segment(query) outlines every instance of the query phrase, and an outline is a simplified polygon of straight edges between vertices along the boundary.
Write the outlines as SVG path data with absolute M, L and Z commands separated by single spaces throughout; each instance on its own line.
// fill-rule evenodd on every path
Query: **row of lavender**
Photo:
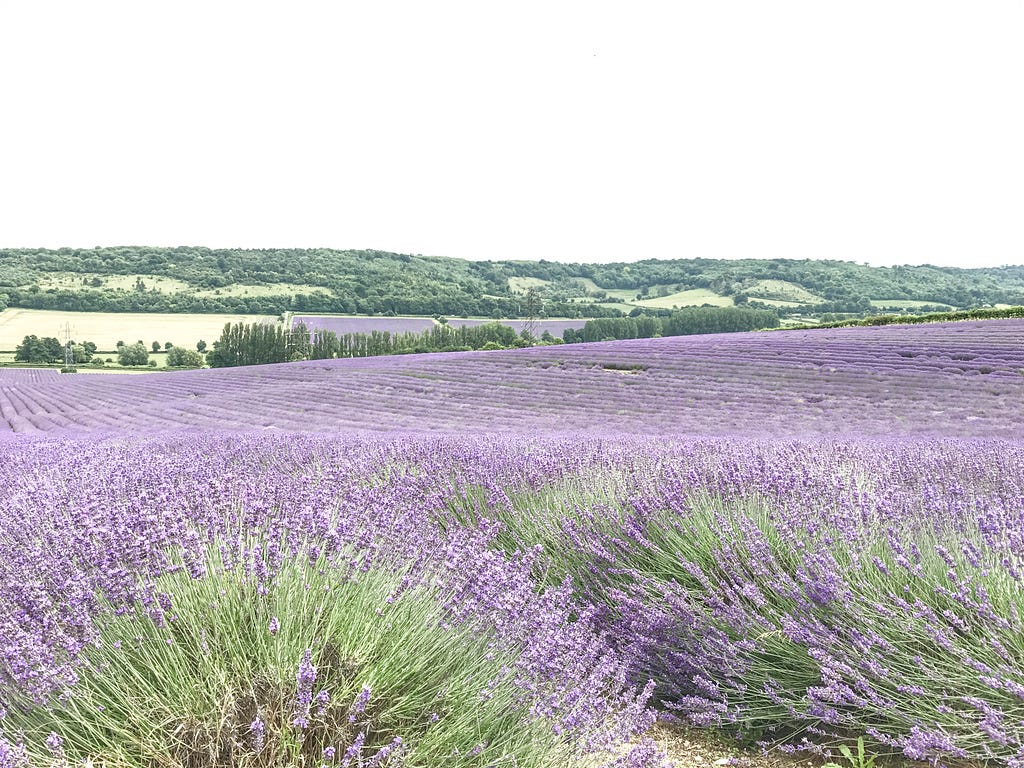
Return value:
M 0 428 L 16 432 L 138 429 L 421 430 L 608 430 L 698 434 L 770 431 L 778 433 L 923 434 L 1013 437 L 1024 429 L 1024 320 L 1000 320 L 901 327 L 855 328 L 666 338 L 491 352 L 442 354 L 311 362 L 235 369 L 155 374 L 140 378 L 125 375 L 44 377 L 0 370 Z
M 152 438 L 23 438 L 0 446 L 0 584 L 0 704 L 9 714 L 2 727 L 12 744 L 18 727 L 39 744 L 54 720 L 33 720 L 33 701 L 68 707 L 84 674 L 80 659 L 102 635 L 108 615 L 140 603 L 154 622 L 169 621 L 181 596 L 155 594 L 160 578 L 177 568 L 201 575 L 211 545 L 252 571 L 256 585 L 271 585 L 288 553 L 309 557 L 347 582 L 405 566 L 402 591 L 428 579 L 442 590 L 446 622 L 490 636 L 494 652 L 523 649 L 514 659 L 516 698 L 531 716 L 574 745 L 608 746 L 647 725 L 643 689 L 667 716 L 728 728 L 756 741 L 812 750 L 865 735 L 879 748 L 945 766 L 980 759 L 1020 767 L 1024 762 L 1024 447 L 1020 440 L 899 439 L 849 440 L 685 439 L 586 433 L 553 437 L 450 434 L 436 436 L 168 435 Z M 384 613 L 402 594 L 383 592 L 375 608 Z M 275 542 L 270 561 L 252 556 Z M 120 668 L 113 653 L 107 675 Z

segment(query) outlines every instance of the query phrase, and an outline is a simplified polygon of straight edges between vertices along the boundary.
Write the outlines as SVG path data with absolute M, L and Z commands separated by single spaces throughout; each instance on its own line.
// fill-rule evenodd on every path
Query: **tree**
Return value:
M 15 360 L 30 363 L 39 363 L 54 362 L 60 358 L 60 355 L 52 358 L 50 354 L 52 350 L 48 349 L 48 343 L 49 339 L 41 339 L 34 334 L 25 336 L 21 344 L 16 347 L 15 352 Z
M 207 347 L 207 343 L 203 340 L 199 340 L 196 345 L 197 351 L 201 353 L 205 352 Z
M 165 342 L 164 347 L 165 351 L 169 351 L 174 345 L 170 342 L 168 341 L 169 342 Z
M 151 346 L 153 353 L 158 353 L 161 349 L 161 344 L 157 341 L 153 341 L 151 345 Z
M 144 344 L 137 341 L 134 345 L 121 346 L 118 356 L 118 363 L 123 366 L 140 366 L 148 364 L 148 351 Z
M 167 351 L 166 363 L 168 367 L 173 368 L 185 367 L 192 368 L 202 367 L 204 363 L 204 357 L 197 351 L 181 347 L 173 347 Z
M 47 337 L 42 340 L 49 361 L 54 362 L 58 362 L 63 360 L 65 350 L 64 346 L 59 340 L 54 337 Z

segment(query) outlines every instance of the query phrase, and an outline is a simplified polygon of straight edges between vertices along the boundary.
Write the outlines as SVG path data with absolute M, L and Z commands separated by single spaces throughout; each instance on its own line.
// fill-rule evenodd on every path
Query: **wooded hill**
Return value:
M 811 315 L 827 319 L 833 313 L 876 314 L 883 311 L 919 312 L 1024 303 L 1024 266 L 972 269 L 925 266 L 874 267 L 843 261 L 782 260 L 651 259 L 627 263 L 596 264 L 537 261 L 477 261 L 373 251 L 314 249 L 218 250 L 196 247 L 112 247 L 91 249 L 0 249 L 0 307 L 96 311 L 279 314 L 283 312 L 510 317 L 536 315 L 571 317 L 613 317 L 626 314 L 663 313 L 676 307 L 744 305 L 774 309 L 781 315 Z

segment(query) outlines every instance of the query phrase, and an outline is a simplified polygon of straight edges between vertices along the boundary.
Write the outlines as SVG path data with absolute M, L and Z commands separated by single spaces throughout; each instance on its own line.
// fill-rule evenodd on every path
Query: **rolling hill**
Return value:
M 867 313 L 883 306 L 910 311 L 1024 303 L 1024 266 L 963 270 L 928 266 L 871 267 L 853 262 L 797 260 L 648 259 L 626 263 L 596 264 L 537 261 L 475 261 L 384 252 L 318 249 L 218 250 L 196 247 L 112 247 L 91 249 L 0 249 L 0 311 L 6 306 L 35 309 L 136 312 L 279 314 L 283 312 L 410 315 L 466 317 L 519 317 L 536 313 L 552 317 L 599 317 L 639 311 L 666 311 L 687 305 L 760 303 L 784 314 Z

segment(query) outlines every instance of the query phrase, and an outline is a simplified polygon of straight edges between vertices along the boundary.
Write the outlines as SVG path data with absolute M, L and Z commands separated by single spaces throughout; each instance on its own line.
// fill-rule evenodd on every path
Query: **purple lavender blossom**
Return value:
M 362 714 L 365 710 L 371 696 L 371 690 L 369 686 L 364 685 L 361 690 L 354 700 L 350 708 L 348 717 L 349 723 L 355 723 L 357 719 L 357 715 Z
M 307 649 L 304 653 L 296 675 L 297 689 L 295 701 L 295 715 L 291 725 L 303 729 L 308 727 L 310 709 L 313 697 L 312 689 L 317 677 L 317 668 L 311 664 L 311 649 Z
M 63 740 L 56 732 L 51 731 L 45 740 L 45 744 L 53 757 L 60 759 L 64 757 Z
M 326 713 L 326 708 L 330 701 L 330 693 L 325 689 L 319 692 L 314 699 L 314 702 L 317 706 L 317 717 L 323 717 Z
M 258 753 L 263 750 L 265 739 L 265 724 L 258 716 L 250 725 L 248 730 L 252 736 L 252 744 L 254 751 Z
M 366 736 L 365 732 L 361 731 L 346 749 L 342 757 L 341 768 L 347 768 L 351 765 L 353 760 L 361 763 L 362 748 L 365 742 Z
M 0 768 L 28 768 L 29 762 L 27 751 L 23 743 L 12 743 L 0 735 Z

